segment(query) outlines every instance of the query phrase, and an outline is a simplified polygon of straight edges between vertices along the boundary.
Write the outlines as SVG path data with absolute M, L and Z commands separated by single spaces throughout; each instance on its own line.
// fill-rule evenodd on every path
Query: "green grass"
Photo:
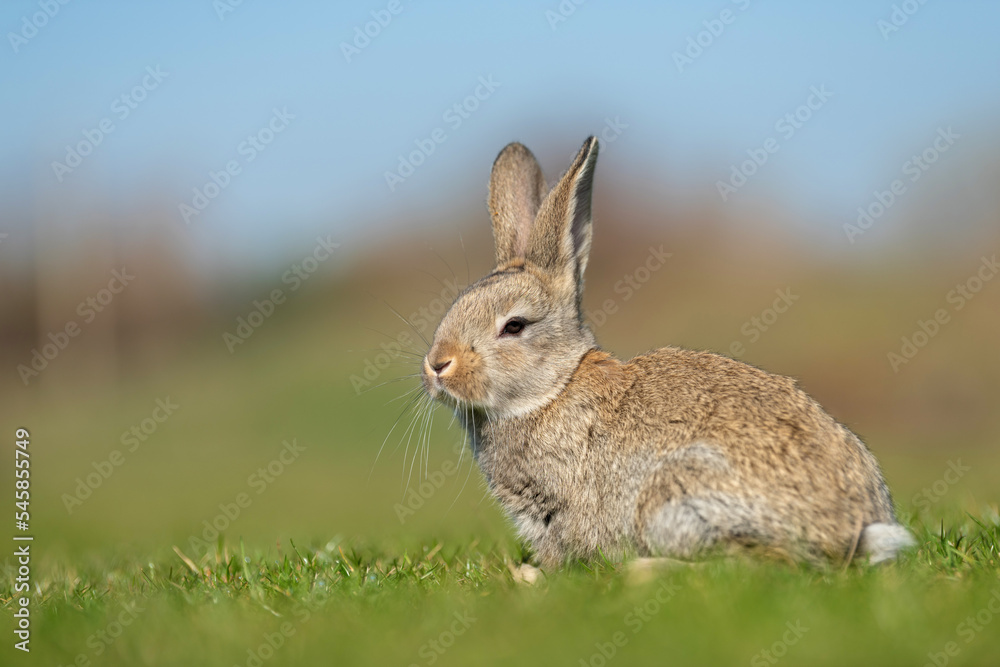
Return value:
M 151 559 L 121 552 L 79 564 L 58 563 L 36 579 L 33 664 L 72 664 L 75 659 L 103 665 L 526 664 L 602 664 L 602 649 L 618 664 L 769 664 L 761 651 L 775 646 L 786 664 L 921 664 L 953 643 L 958 652 L 949 664 L 989 664 L 1000 652 L 1000 527 L 995 516 L 922 528 L 918 536 L 921 546 L 893 564 L 873 568 L 859 562 L 847 568 L 812 569 L 746 559 L 711 560 L 702 565 L 676 567 L 638 584 L 620 563 L 578 563 L 546 575 L 534 586 L 515 583 L 510 568 L 526 557 L 512 541 L 482 546 L 471 539 L 377 546 L 349 542 L 304 545 L 290 542 L 267 549 L 246 550 L 244 545 L 221 542 L 196 562 L 182 553 L 165 553 Z M 13 573 L 7 570 L 1 597 L 10 610 Z

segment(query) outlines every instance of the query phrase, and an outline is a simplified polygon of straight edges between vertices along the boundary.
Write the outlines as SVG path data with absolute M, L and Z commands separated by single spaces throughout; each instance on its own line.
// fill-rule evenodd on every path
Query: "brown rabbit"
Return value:
M 496 269 L 460 294 L 438 327 L 423 363 L 423 383 L 429 394 L 451 406 L 471 436 L 473 452 L 490 488 L 545 566 L 556 566 L 570 559 L 605 553 L 691 558 L 710 551 L 757 547 L 812 561 L 843 560 L 856 551 L 877 563 L 914 543 L 908 531 L 895 521 L 892 499 L 875 458 L 858 437 L 823 411 L 794 381 L 720 355 L 666 347 L 623 363 L 599 348 L 581 313 L 583 281 L 592 238 L 591 195 L 599 142 L 591 136 L 557 185 L 548 192 L 536 158 L 520 143 L 511 143 L 499 154 L 492 168 L 489 199 L 496 250 Z

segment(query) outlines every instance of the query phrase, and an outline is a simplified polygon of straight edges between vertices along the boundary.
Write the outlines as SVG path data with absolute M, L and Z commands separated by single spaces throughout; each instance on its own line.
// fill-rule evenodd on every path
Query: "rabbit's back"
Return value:
M 606 443 L 617 443 L 622 455 L 656 452 L 637 499 L 633 531 L 641 549 L 651 516 L 674 504 L 673 531 L 684 530 L 684 516 L 716 515 L 714 530 L 730 533 L 729 538 L 748 543 L 768 543 L 830 554 L 846 552 L 864 525 L 894 522 L 891 498 L 875 458 L 854 434 L 833 419 L 792 380 L 719 355 L 668 347 L 636 358 L 609 373 L 607 360 L 593 367 L 598 376 L 615 376 L 621 392 L 605 405 L 600 421 L 607 429 Z M 615 467 L 613 450 L 605 464 Z M 677 510 L 681 497 L 688 505 Z

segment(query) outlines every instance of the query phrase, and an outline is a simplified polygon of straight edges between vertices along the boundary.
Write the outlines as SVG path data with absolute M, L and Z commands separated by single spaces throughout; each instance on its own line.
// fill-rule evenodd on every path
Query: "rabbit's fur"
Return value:
M 624 553 L 691 558 L 717 549 L 758 548 L 800 560 L 846 559 L 856 551 L 875 561 L 891 558 L 913 538 L 896 523 L 890 494 L 874 456 L 854 434 L 833 419 L 793 381 L 720 355 L 666 347 L 623 363 L 599 348 L 581 313 L 583 278 L 591 243 L 591 193 L 599 142 L 589 137 L 562 179 L 548 192 L 535 156 L 517 142 L 507 146 L 493 163 L 489 199 L 496 249 L 497 269 L 462 292 L 438 327 L 422 368 L 425 390 L 453 407 L 470 435 L 474 453 L 491 489 L 544 565 L 558 565 L 570 558 Z

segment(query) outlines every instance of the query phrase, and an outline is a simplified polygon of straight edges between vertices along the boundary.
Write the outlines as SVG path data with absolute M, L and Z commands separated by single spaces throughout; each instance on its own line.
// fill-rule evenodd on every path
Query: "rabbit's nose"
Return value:
M 445 370 L 451 366 L 453 359 L 449 358 L 443 360 L 437 361 L 430 364 L 435 373 L 439 376 L 443 374 Z

